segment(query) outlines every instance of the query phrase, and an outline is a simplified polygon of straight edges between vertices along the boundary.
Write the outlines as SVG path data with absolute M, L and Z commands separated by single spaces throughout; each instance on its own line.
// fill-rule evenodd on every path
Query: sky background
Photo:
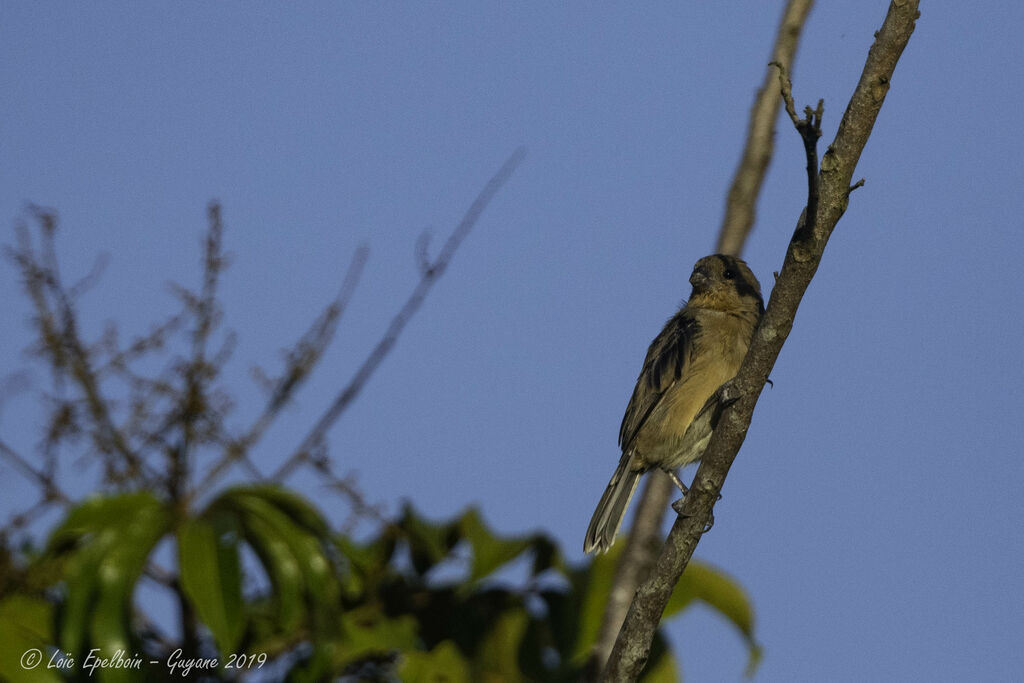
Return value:
M 175 309 L 166 282 L 199 283 L 199 245 L 210 199 L 222 201 L 231 266 L 222 282 L 227 326 L 240 335 L 227 375 L 240 400 L 234 423 L 243 426 L 261 404 L 247 372 L 255 363 L 277 370 L 281 355 L 334 294 L 356 247 L 369 244 L 371 260 L 322 368 L 263 442 L 255 458 L 269 470 L 290 451 L 372 347 L 417 280 L 413 244 L 429 228 L 436 250 L 490 175 L 519 144 L 529 155 L 492 204 L 368 388 L 329 434 L 338 470 L 356 470 L 365 495 L 395 513 L 406 498 L 431 517 L 448 517 L 475 503 L 502 533 L 546 530 L 577 560 L 588 519 L 616 463 L 618 426 L 648 343 L 686 295 L 692 263 L 712 250 L 755 91 L 764 75 L 782 3 L 731 0 L 713 3 L 647 3 L 643 9 L 600 3 L 4 3 L 0 20 L 0 241 L 9 244 L 29 202 L 55 207 L 61 220 L 59 252 L 67 278 L 86 273 L 99 253 L 111 256 L 105 275 L 80 304 L 87 337 L 116 320 L 125 339 Z M 1024 81 L 1024 3 L 927 1 L 854 178 L 866 177 L 834 234 L 765 391 L 698 556 L 729 571 L 750 591 L 765 656 L 756 680 L 1018 680 L 1024 664 L 1024 476 L 1020 342 L 1024 333 L 1021 85 Z M 793 73 L 798 106 L 825 98 L 824 146 L 832 138 L 888 2 L 822 3 L 810 15 Z M 744 256 L 767 290 L 806 198 L 801 140 L 780 120 L 775 155 Z M 49 386 L 45 368 L 26 364 L 30 310 L 11 263 L 0 265 L 0 378 L 29 366 L 33 389 L 3 402 L 2 438 L 30 453 L 43 419 L 34 393 Z M 746 663 L 742 640 L 710 610 L 693 609 L 668 626 L 689 681 L 739 680 Z M 29 483 L 0 462 L 3 518 L 34 499 Z M 309 477 L 291 482 L 330 505 Z

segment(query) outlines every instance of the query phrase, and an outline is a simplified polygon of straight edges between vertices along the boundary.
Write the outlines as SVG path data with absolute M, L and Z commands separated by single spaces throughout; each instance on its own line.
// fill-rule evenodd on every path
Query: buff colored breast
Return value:
M 735 376 L 748 348 L 753 327 L 751 322 L 743 318 L 723 313 L 707 311 L 702 315 L 721 318 L 713 324 L 703 326 L 703 330 L 714 330 L 713 333 L 703 331 L 694 341 L 694 351 L 684 373 L 684 378 L 675 382 L 667 391 L 636 436 L 633 452 L 645 467 L 657 466 L 675 468 L 683 466 L 693 461 L 693 456 L 679 453 L 679 447 L 688 426 L 709 397 L 725 382 Z

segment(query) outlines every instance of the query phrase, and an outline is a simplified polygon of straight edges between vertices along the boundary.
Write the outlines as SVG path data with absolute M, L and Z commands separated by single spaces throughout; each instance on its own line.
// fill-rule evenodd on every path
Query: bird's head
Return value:
M 689 280 L 693 289 L 687 305 L 717 310 L 742 312 L 751 311 L 763 312 L 764 308 L 760 285 L 753 273 L 744 261 L 734 256 L 719 254 L 715 254 L 701 259 L 696 263 Z

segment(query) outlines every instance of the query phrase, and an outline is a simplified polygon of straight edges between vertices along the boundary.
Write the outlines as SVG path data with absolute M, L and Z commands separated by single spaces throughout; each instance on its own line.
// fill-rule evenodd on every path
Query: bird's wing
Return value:
M 708 398 L 703 406 L 694 417 L 679 444 L 677 457 L 684 463 L 694 462 L 703 454 L 718 423 L 724 408 L 716 391 Z
M 692 354 L 695 339 L 699 332 L 699 325 L 695 318 L 684 308 L 671 319 L 650 345 L 643 366 L 624 416 L 620 430 L 619 445 L 625 453 L 641 428 L 667 391 L 684 376 Z

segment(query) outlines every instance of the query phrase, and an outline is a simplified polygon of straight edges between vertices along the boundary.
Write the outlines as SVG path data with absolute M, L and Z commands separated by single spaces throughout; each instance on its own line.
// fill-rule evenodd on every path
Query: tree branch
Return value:
M 751 112 L 746 143 L 740 163 L 727 196 L 725 212 L 715 252 L 739 255 L 755 221 L 757 199 L 773 154 L 774 129 L 780 102 L 780 95 L 774 70 L 768 67 Z M 771 62 L 791 68 L 803 27 L 814 0 L 790 0 L 785 8 L 777 33 Z
M 656 549 L 661 542 L 661 523 L 671 497 L 676 490 L 670 479 L 657 469 L 647 475 L 647 481 L 637 504 L 625 551 L 621 557 L 596 643 L 583 680 L 594 680 L 608 658 L 637 586 L 648 574 L 656 558 Z M 781 99 L 774 69 L 769 67 L 751 110 L 745 146 L 730 189 L 716 247 L 716 252 L 739 255 L 755 221 L 757 200 L 773 153 L 774 129 Z M 772 52 L 771 63 L 792 65 L 804 25 L 814 0 L 789 0 L 783 11 Z
M 72 500 L 57 485 L 52 476 L 33 467 L 26 458 L 19 454 L 2 441 L 0 441 L 0 457 L 8 461 L 27 478 L 35 481 L 46 501 L 57 501 L 68 505 Z
M 41 254 L 36 254 L 27 228 L 18 227 L 18 248 L 8 252 L 18 266 L 36 313 L 35 321 L 40 338 L 40 354 L 49 355 L 57 382 L 68 376 L 80 390 L 93 425 L 90 434 L 99 452 L 108 455 L 105 463 L 108 479 L 117 482 L 124 482 L 137 477 L 145 479 L 147 467 L 138 453 L 132 449 L 127 436 L 115 423 L 111 413 L 110 402 L 101 390 L 99 374 L 94 367 L 92 357 L 79 335 L 78 324 L 69 294 L 62 285 L 56 257 L 54 240 L 58 222 L 53 212 L 37 207 L 32 208 L 41 227 Z
M 459 246 L 475 224 L 486 207 L 521 162 L 525 154 L 525 148 L 520 147 L 507 160 L 476 197 L 462 220 L 449 237 L 437 258 L 431 263 L 421 263 L 421 280 L 393 319 L 383 336 L 347 384 L 320 418 L 295 451 L 278 469 L 271 477 L 276 481 L 282 481 L 304 462 L 311 462 L 311 454 L 324 444 L 327 431 L 357 396 L 380 364 L 393 347 L 405 326 L 419 308 L 434 283 L 442 276 Z
M 633 522 L 618 563 L 594 647 L 583 673 L 582 681 L 596 681 L 608 659 L 638 585 L 646 579 L 657 558 L 662 541 L 661 525 L 672 492 L 677 490 L 671 480 L 663 471 L 656 469 L 650 471 L 646 476 L 647 481 L 635 509 Z
M 253 424 L 239 437 L 226 445 L 223 454 L 196 486 L 194 496 L 198 497 L 210 489 L 232 464 L 245 459 L 246 455 L 262 437 L 266 430 L 312 373 L 334 335 L 336 328 L 354 293 L 369 255 L 368 247 L 360 246 L 353 256 L 337 295 L 310 327 L 287 353 L 286 367 L 282 376 L 270 382 L 270 395 L 262 411 Z
M 729 469 L 745 437 L 758 398 L 793 323 L 797 307 L 818 266 L 826 244 L 847 205 L 852 175 L 887 93 L 893 71 L 913 31 L 918 12 L 918 0 L 894 0 L 869 52 L 862 75 L 839 125 L 837 136 L 822 160 L 817 211 L 802 221 L 789 245 L 785 261 L 747 355 L 735 380 L 723 388 L 723 402 L 728 404 L 713 435 L 685 501 L 685 514 L 677 519 L 649 579 L 638 589 L 603 676 L 604 681 L 630 681 L 638 679 L 649 654 L 651 643 L 663 611 L 702 534 Z

